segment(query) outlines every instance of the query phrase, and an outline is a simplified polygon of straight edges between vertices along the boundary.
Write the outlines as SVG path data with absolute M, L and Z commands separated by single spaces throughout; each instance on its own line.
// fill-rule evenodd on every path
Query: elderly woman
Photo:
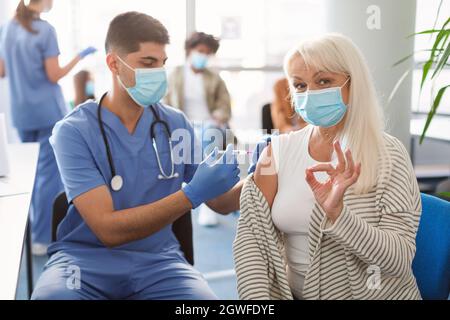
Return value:
M 272 138 L 272 144 L 263 151 L 254 176 L 247 180 L 241 196 L 241 215 L 234 251 L 240 297 L 246 299 L 421 299 L 411 266 L 415 251 L 415 238 L 421 211 L 420 192 L 408 154 L 401 142 L 384 132 L 381 112 L 366 62 L 357 47 L 345 36 L 329 34 L 319 38 L 303 42 L 288 54 L 285 61 L 285 70 L 290 83 L 295 110 L 310 125 L 299 131 Z

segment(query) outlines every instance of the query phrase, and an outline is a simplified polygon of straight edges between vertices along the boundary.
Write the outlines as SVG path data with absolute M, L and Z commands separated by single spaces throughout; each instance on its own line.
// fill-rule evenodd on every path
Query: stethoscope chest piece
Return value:
M 123 178 L 119 175 L 115 175 L 111 180 L 111 189 L 116 192 L 120 191 L 122 189 L 123 185 Z
M 175 172 L 176 173 L 174 173 L 169 176 L 161 174 L 158 175 L 158 179 L 161 180 L 167 180 L 179 178 L 179 174 Z

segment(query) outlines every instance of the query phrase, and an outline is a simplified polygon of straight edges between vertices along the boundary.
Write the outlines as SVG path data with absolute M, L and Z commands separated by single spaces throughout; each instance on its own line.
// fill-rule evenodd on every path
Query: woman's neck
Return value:
M 333 144 L 340 131 L 342 130 L 342 125 L 338 125 L 330 128 L 314 127 L 313 132 L 310 139 L 309 148 L 309 152 L 311 157 L 315 160 L 321 162 L 327 162 L 331 161 L 333 152 Z
M 315 127 L 315 131 L 314 133 L 316 140 L 317 141 L 321 144 L 331 145 L 332 146 L 337 136 L 341 129 L 339 125 L 338 126 L 334 126 L 329 128 L 317 127 Z

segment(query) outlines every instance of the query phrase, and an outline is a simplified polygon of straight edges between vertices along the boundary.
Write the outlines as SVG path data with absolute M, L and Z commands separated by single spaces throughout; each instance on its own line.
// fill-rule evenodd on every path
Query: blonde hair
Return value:
M 385 145 L 383 136 L 384 128 L 383 113 L 376 95 L 375 86 L 366 61 L 359 49 L 349 38 L 339 34 L 326 34 L 320 37 L 303 41 L 286 55 L 285 62 L 285 71 L 287 75 L 290 62 L 299 54 L 308 68 L 312 66 L 318 70 L 328 72 L 346 74 L 350 76 L 350 91 L 348 108 L 343 129 L 339 134 L 338 138 L 344 141 L 343 145 L 352 151 L 354 159 L 362 165 L 361 174 L 353 189 L 356 194 L 368 193 L 376 185 L 379 160 L 385 159 L 384 153 Z

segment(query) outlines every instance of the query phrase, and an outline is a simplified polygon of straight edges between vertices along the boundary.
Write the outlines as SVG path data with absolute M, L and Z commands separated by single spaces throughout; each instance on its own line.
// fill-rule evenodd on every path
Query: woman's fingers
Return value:
M 350 178 L 348 179 L 346 184 L 347 186 L 347 188 L 356 183 L 360 175 L 361 171 L 361 163 L 357 163 L 359 164 L 355 165 L 354 171 Z
M 346 168 L 346 162 L 343 151 L 342 152 L 341 146 L 339 141 L 336 141 L 334 144 L 334 148 L 337 155 L 338 161 L 338 163 L 336 167 L 336 171 L 339 172 L 344 172 Z
M 326 172 L 329 176 L 333 176 L 335 175 L 336 169 L 330 164 L 317 164 L 319 165 L 315 165 L 307 170 L 314 172 Z
M 347 150 L 345 154 L 346 157 L 347 167 L 345 171 L 345 177 L 348 178 L 352 177 L 353 174 L 355 170 L 355 166 L 351 151 L 349 150 Z
M 305 173 L 306 173 L 306 178 L 305 178 L 307 182 L 313 191 L 319 186 L 320 186 L 320 182 L 316 179 L 312 170 L 311 169 L 307 169 Z

